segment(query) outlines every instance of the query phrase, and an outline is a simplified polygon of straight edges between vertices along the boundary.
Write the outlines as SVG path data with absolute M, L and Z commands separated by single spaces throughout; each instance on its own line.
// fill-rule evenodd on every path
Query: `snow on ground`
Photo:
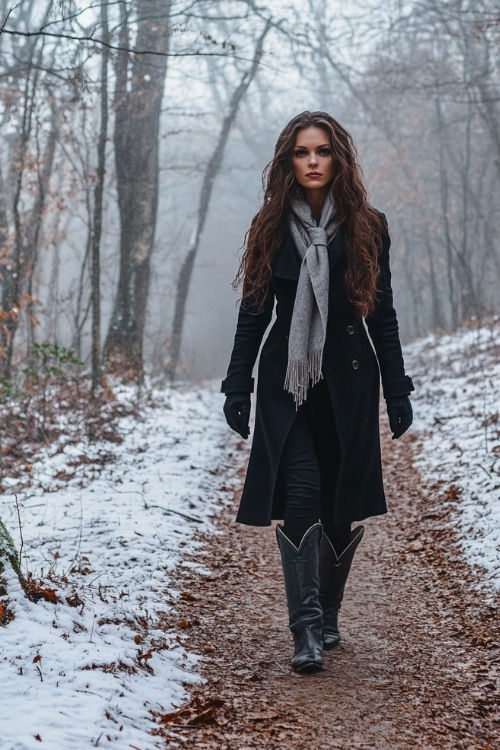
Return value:
M 423 447 L 418 466 L 427 476 L 444 481 L 457 490 L 457 500 L 450 499 L 456 503 L 458 532 L 463 549 L 471 565 L 478 565 L 484 568 L 484 582 L 500 590 L 500 318 L 496 318 L 488 325 L 461 330 L 451 335 L 431 336 L 417 341 L 405 349 L 406 370 L 414 376 L 416 391 L 412 398 L 415 415 L 414 427 L 420 432 L 423 439 Z
M 169 622 L 166 598 L 178 595 L 169 584 L 171 572 L 183 562 L 183 555 L 198 549 L 192 533 L 211 528 L 210 520 L 228 500 L 244 455 L 236 450 L 227 455 L 231 439 L 221 413 L 221 397 L 214 386 L 192 390 L 177 389 L 154 394 L 158 406 L 143 408 L 142 419 L 122 418 L 120 425 L 122 444 L 72 445 L 62 451 L 53 444 L 32 467 L 32 489 L 17 493 L 23 542 L 23 566 L 36 577 L 52 578 L 60 603 L 30 602 L 24 597 L 16 577 L 10 579 L 10 604 L 16 618 L 0 631 L 0 749 L 5 750 L 112 748 L 145 750 L 164 746 L 150 734 L 153 727 L 149 710 L 168 711 L 184 701 L 183 683 L 198 682 L 195 657 L 185 652 L 181 638 L 160 628 L 160 618 Z M 15 496 L 17 480 L 12 480 L 12 492 L 2 496 L 0 514 L 17 543 L 21 544 Z M 90 453 L 103 457 L 100 472 L 80 460 Z

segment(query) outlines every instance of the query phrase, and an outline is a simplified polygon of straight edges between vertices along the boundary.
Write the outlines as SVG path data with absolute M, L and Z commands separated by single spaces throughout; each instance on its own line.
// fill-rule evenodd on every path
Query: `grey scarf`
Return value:
M 328 244 L 335 234 L 338 226 L 336 208 L 330 196 L 326 197 L 318 226 L 313 219 L 309 205 L 305 199 L 295 199 L 291 201 L 288 222 L 292 237 L 302 260 L 290 330 L 288 350 L 288 363 L 284 386 L 293 396 L 297 408 L 306 400 L 308 388 L 316 384 L 321 378 L 322 357 L 326 334 L 328 310 L 329 274 Z

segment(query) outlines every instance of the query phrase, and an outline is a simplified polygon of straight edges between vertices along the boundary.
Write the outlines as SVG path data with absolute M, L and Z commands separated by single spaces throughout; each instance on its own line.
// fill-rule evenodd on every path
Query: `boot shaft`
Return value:
M 339 555 L 325 533 L 322 537 L 320 545 L 319 560 L 320 594 L 321 601 L 326 605 L 340 607 L 346 583 L 356 550 L 364 534 L 364 526 L 359 526 L 351 532 L 351 540 L 347 546 Z
M 280 525 L 276 527 L 277 538 L 281 556 L 289 616 L 290 629 L 295 632 L 307 625 L 321 626 L 322 618 L 322 611 L 319 602 L 319 553 L 322 530 L 321 524 L 317 523 L 310 527 L 302 539 L 298 549 L 285 535 Z

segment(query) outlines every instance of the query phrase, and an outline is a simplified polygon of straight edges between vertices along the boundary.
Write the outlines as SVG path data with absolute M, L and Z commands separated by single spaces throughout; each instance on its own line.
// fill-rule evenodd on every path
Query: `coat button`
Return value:
M 355 371 L 356 370 L 359 368 L 359 364 L 357 360 L 353 360 L 352 363 L 352 367 Z
M 352 325 L 348 325 L 346 330 L 348 335 L 353 335 L 355 331 L 354 327 Z

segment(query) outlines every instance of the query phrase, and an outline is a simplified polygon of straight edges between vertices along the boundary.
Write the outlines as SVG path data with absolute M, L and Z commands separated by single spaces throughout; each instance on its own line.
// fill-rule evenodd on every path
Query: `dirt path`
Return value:
M 400 442 L 385 441 L 386 479 L 391 510 L 388 516 L 366 522 L 367 532 L 356 556 L 341 614 L 342 645 L 325 655 L 325 671 L 316 675 L 298 676 L 289 669 L 291 650 L 280 565 L 274 530 L 242 527 L 233 522 L 234 508 L 220 517 L 220 535 L 206 539 L 205 565 L 214 573 L 204 578 L 187 567 L 178 583 L 184 593 L 169 624 L 188 634 L 187 649 L 203 655 L 205 685 L 192 691 L 192 704 L 166 718 L 161 730 L 167 746 L 229 750 L 307 750 L 368 748 L 395 749 L 426 748 L 484 750 L 500 747 L 500 631 L 498 608 L 473 589 L 474 578 L 454 545 L 453 535 L 446 527 L 446 499 L 455 490 L 449 487 L 423 486 L 410 455 L 418 446 L 410 435 Z

